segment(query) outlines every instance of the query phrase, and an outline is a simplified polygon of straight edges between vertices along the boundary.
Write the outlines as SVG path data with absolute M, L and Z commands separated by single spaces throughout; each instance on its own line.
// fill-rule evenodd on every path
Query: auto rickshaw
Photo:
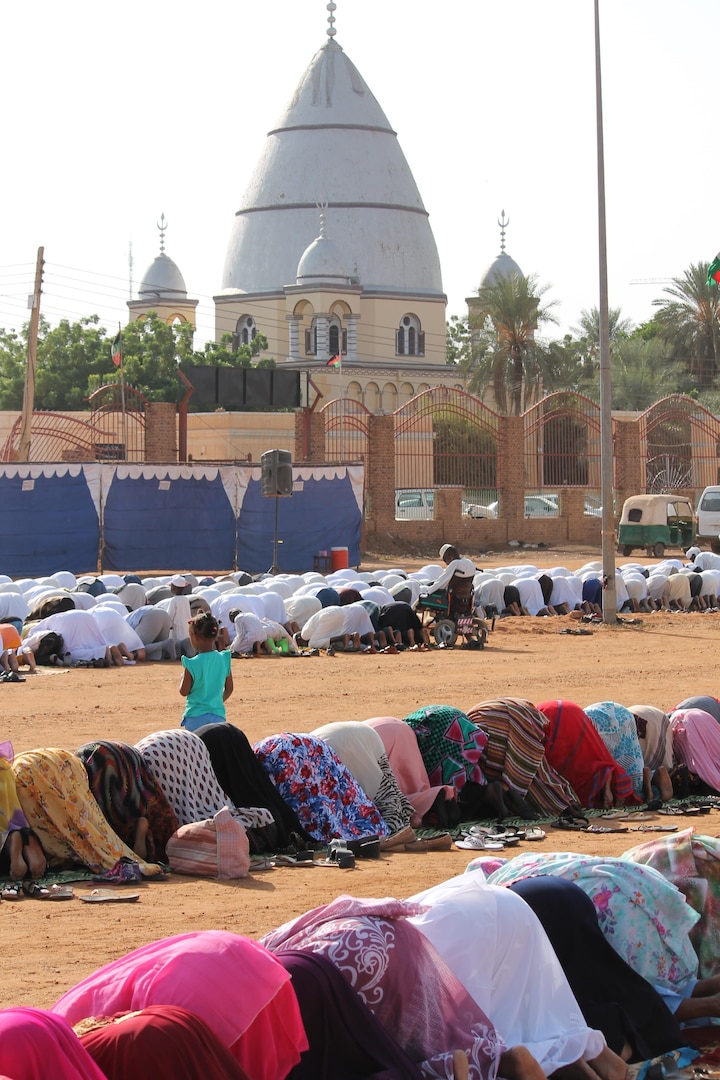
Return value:
M 618 550 L 625 556 L 629 556 L 634 549 L 644 548 L 648 556 L 663 557 L 666 547 L 680 547 L 684 552 L 693 545 L 695 538 L 695 522 L 693 506 L 688 499 L 670 494 L 633 495 L 624 502 L 620 521 L 618 535 Z

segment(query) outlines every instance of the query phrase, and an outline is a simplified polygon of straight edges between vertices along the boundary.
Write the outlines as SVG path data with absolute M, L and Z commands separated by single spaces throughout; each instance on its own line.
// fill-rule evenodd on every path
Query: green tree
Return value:
M 565 334 L 562 340 L 552 340 L 547 345 L 543 365 L 543 385 L 546 392 L 565 391 L 573 391 L 593 396 L 594 385 L 591 371 L 588 367 L 582 345 L 570 334 Z
M 683 362 L 700 389 L 708 389 L 714 385 L 720 365 L 720 291 L 716 285 L 707 286 L 708 262 L 692 264 L 681 277 L 673 278 L 670 286 L 663 290 L 671 299 L 655 299 L 652 304 L 658 309 L 653 319 L 660 329 L 661 337 L 670 345 L 672 358 Z
M 541 303 L 549 286 L 539 286 L 536 276 L 511 275 L 478 290 L 478 302 L 472 304 L 469 325 L 472 336 L 471 353 L 460 365 L 469 373 L 468 389 L 480 395 L 492 384 L 498 411 L 517 415 L 537 399 L 539 384 L 547 354 L 547 346 L 535 334 L 544 324 L 557 322 L 552 310 L 556 302 Z
M 126 384 L 132 385 L 151 401 L 177 401 L 182 394 L 182 388 L 177 376 L 177 370 L 180 363 L 193 363 L 193 324 L 179 322 L 167 325 L 154 311 L 149 311 L 144 317 L 125 326 L 122 330 L 123 373 Z M 107 374 L 100 382 L 108 383 L 120 380 L 120 372 L 110 363 Z
M 0 330 L 0 409 L 7 410 L 16 410 L 21 408 L 24 384 L 27 352 L 27 340 L 13 331 Z
M 36 362 L 34 408 L 44 410 L 81 410 L 87 407 L 86 399 L 89 391 L 89 380 L 93 374 L 99 374 L 110 366 L 110 345 L 97 316 L 92 316 L 73 323 L 65 318 L 53 329 L 42 316 L 39 324 Z M 28 330 L 27 324 L 20 333 L 0 331 L 0 408 L 17 410 L 22 407 L 27 354 Z
M 222 335 L 220 342 L 207 342 L 202 352 L 193 353 L 193 363 L 235 367 L 253 367 L 253 361 L 260 357 L 255 366 L 260 367 L 276 367 L 276 361 L 272 358 L 259 356 L 268 349 L 268 341 L 266 336 L 259 333 L 255 335 L 250 344 L 241 344 L 234 347 L 232 334 L 227 333 Z
M 460 317 L 456 315 L 452 315 L 446 325 L 446 364 L 451 365 L 461 365 L 470 357 L 471 341 L 471 336 L 467 317 Z

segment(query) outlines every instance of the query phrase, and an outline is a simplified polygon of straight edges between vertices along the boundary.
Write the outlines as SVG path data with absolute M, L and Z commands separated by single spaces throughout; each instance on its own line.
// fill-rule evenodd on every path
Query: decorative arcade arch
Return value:
M 720 484 L 720 421 L 704 407 L 687 397 L 675 393 L 657 402 L 639 416 L 640 434 L 640 451 L 646 463 L 646 492 L 653 493 L 692 491 L 696 500 L 705 486 Z
M 567 392 L 556 392 L 542 399 L 523 414 L 524 429 L 525 485 L 528 490 L 542 490 L 546 488 L 574 487 L 601 490 L 600 411 L 598 404 L 579 394 Z
M 417 395 L 395 411 L 395 455 L 396 489 L 426 489 L 445 486 L 459 486 L 463 488 L 463 501 L 485 504 L 497 500 L 497 458 L 499 423 L 500 417 L 477 398 L 464 391 L 443 387 L 435 387 Z
M 44 462 L 59 461 L 108 461 L 112 460 L 145 461 L 145 407 L 147 400 L 141 392 L 132 387 L 125 386 L 125 408 L 123 412 L 120 384 L 112 383 L 99 388 L 88 398 L 92 408 L 88 421 L 66 413 L 43 411 L 33 411 L 31 426 L 31 460 Z M 0 452 L 0 461 L 15 461 L 18 457 L 22 419 L 18 416 Z
M 342 462 L 364 462 L 367 470 L 370 454 L 369 419 L 372 414 L 361 401 L 346 397 L 342 399 L 333 399 L 321 409 L 325 425 L 325 459 L 327 463 Z

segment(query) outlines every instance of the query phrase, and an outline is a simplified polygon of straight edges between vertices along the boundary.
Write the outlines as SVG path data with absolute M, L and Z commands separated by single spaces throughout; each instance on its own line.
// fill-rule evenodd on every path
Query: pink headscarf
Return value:
M 100 969 L 63 995 L 52 1009 L 73 1025 L 83 1018 L 144 1009 L 151 1005 L 178 1005 L 204 1019 L 249 1075 L 258 1080 L 283 1080 L 308 1045 L 295 994 L 288 973 L 266 949 L 250 939 L 224 931 L 196 931 L 172 937 L 146 945 Z
M 451 785 L 431 787 L 414 730 L 401 720 L 390 716 L 372 718 L 364 722 L 376 730 L 383 742 L 385 751 L 402 792 L 413 806 L 415 812 L 410 823 L 415 827 L 419 827 L 425 814 L 429 812 L 439 793 L 444 790 L 446 799 L 453 799 L 457 794 Z
M 94 1062 L 66 1021 L 60 1017 L 38 1009 L 17 1007 L 0 1011 L 0 1080 L 5 1076 L 14 1080 L 72 1080 L 105 1080 L 104 1074 Z

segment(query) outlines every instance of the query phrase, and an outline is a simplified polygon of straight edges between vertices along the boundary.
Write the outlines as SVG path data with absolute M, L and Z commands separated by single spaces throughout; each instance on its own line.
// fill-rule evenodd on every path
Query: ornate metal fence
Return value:
M 395 490 L 424 491 L 444 486 L 460 486 L 463 490 L 463 502 L 486 505 L 497 500 L 497 457 L 499 416 L 472 395 L 454 388 L 436 387 L 417 395 L 395 412 Z
M 693 492 L 696 500 L 705 486 L 720 483 L 720 421 L 700 404 L 682 395 L 671 395 L 656 403 L 639 416 L 641 451 L 646 463 L 646 490 L 649 494 L 684 490 Z
M 37 411 L 32 413 L 30 455 L 32 461 L 143 461 L 145 456 L 145 397 L 133 387 L 125 387 L 124 408 L 119 385 L 111 384 L 98 389 L 88 398 L 93 409 L 86 420 L 63 412 Z M 0 453 L 0 461 L 15 461 L 19 449 L 22 417 L 18 417 Z
M 524 433 L 525 483 L 527 490 L 536 491 L 566 487 L 578 487 L 598 491 L 601 486 L 600 413 L 599 406 L 591 400 L 577 393 L 559 392 L 547 396 L 524 413 Z
M 370 447 L 369 434 L 369 418 L 372 414 L 362 402 L 348 398 L 330 400 L 321 410 L 325 424 L 325 459 L 327 463 L 364 461 L 367 469 L 369 462 Z

